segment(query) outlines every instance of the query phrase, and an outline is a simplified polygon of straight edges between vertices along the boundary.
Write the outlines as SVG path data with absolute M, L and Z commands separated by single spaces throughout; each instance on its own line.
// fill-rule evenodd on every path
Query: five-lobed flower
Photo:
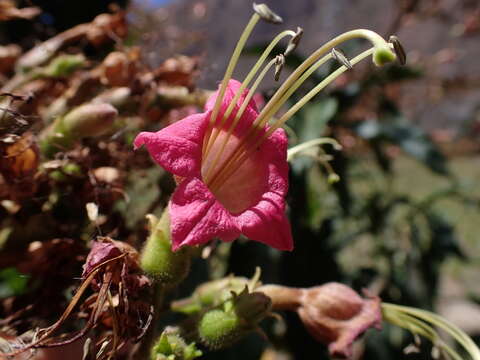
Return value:
M 242 234 L 248 238 L 264 243 L 280 250 L 293 250 L 293 243 L 290 227 L 285 214 L 285 198 L 288 187 L 287 138 L 281 126 L 304 105 L 330 83 L 361 60 L 371 56 L 377 66 L 396 59 L 395 51 L 399 46 L 388 43 L 376 33 L 363 29 L 353 30 L 340 35 L 320 47 L 295 69 L 259 113 L 252 99 L 258 86 L 269 70 L 275 68 L 275 79 L 279 76 L 284 63 L 283 54 L 277 56 L 260 69 L 279 41 L 286 37 L 291 37 L 285 53 L 290 53 L 298 44 L 303 32 L 301 28 L 281 32 L 270 42 L 242 83 L 232 79 L 232 74 L 246 41 L 256 24 L 262 18 L 277 23 L 282 19 L 275 15 L 264 5 L 254 5 L 255 13 L 245 28 L 236 46 L 218 90 L 207 102 L 204 113 L 194 114 L 155 133 L 143 132 L 136 137 L 134 144 L 136 148 L 145 145 L 156 162 L 174 175 L 178 185 L 169 204 L 171 223 L 172 250 L 178 250 L 181 246 L 203 244 L 215 238 L 230 242 Z M 341 66 L 313 88 L 279 118 L 269 123 L 282 106 L 308 77 L 329 60 L 339 58 L 333 47 L 353 38 L 365 38 L 374 46 L 351 59 L 341 56 Z M 255 76 L 255 80 L 247 90 Z

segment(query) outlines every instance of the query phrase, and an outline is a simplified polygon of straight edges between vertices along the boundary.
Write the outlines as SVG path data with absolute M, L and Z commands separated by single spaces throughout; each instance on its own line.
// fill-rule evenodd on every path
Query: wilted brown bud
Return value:
M 332 282 L 324 285 L 311 288 L 299 289 L 273 285 L 265 285 L 256 290 L 264 293 L 272 299 L 272 310 L 285 310 L 296 311 L 307 329 L 315 339 L 327 345 L 331 356 L 336 357 L 349 358 L 352 354 L 352 343 L 369 328 L 380 328 L 382 319 L 380 298 L 376 297 L 363 298 L 352 289 L 342 284 Z
M 6 142 L 2 141 L 0 145 L 0 151 L 1 155 L 0 162 L 0 172 L 8 179 L 20 179 L 34 174 L 38 168 L 39 158 L 38 148 L 34 139 L 34 137 L 31 133 L 27 133 L 11 142 Z
M 3 21 L 17 19 L 31 19 L 39 15 L 41 12 L 40 8 L 36 7 L 26 7 L 20 9 L 16 7 L 14 2 L 10 0 L 0 0 L 0 21 Z
M 95 46 L 100 46 L 109 41 L 115 40 L 115 37 L 122 39 L 127 35 L 127 26 L 124 12 L 118 12 L 114 14 L 100 14 L 91 22 L 86 34 L 88 40 Z
M 10 72 L 14 67 L 15 62 L 21 54 L 21 47 L 15 44 L 11 44 L 4 46 L 0 46 L 0 73 L 4 74 Z
M 101 68 L 101 79 L 102 83 L 111 86 L 119 87 L 120 86 L 129 86 L 135 78 L 137 72 L 136 59 L 135 57 L 132 58 L 133 53 L 128 54 L 124 52 L 116 51 L 110 53 L 103 62 Z
M 26 133 L 21 137 L 4 138 L 0 143 L 0 173 L 3 177 L 5 182 L 9 184 L 9 197 L 11 199 L 28 197 L 36 191 L 37 187 L 34 178 L 39 165 L 39 150 L 34 136 L 30 133 Z

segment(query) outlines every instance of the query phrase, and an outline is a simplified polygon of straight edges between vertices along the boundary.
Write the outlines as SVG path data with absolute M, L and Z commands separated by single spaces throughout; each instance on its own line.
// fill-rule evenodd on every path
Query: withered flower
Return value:
M 82 338 L 86 338 L 89 346 L 84 346 L 84 358 L 90 358 L 103 359 L 108 358 L 129 342 L 136 342 L 143 336 L 150 323 L 152 311 L 149 301 L 150 293 L 150 280 L 143 275 L 138 265 L 138 254 L 135 249 L 125 243 L 102 237 L 95 241 L 85 263 L 81 283 L 66 310 L 54 324 L 46 328 L 39 329 L 31 342 L 9 353 L 1 354 L 5 356 L 15 356 L 30 349 L 61 346 L 72 343 Z M 81 330 L 56 336 L 55 334 L 70 316 L 86 319 L 85 325 Z M 79 312 L 74 312 L 75 306 L 80 303 L 80 299 L 89 287 L 93 290 L 92 294 L 82 301 Z
M 382 319 L 380 298 L 371 296 L 363 298 L 356 292 L 343 284 L 332 282 L 320 286 L 309 288 L 291 288 L 274 285 L 265 285 L 256 290 L 264 293 L 272 299 L 272 309 L 296 311 L 309 333 L 317 340 L 327 345 L 331 356 L 336 357 L 348 358 L 352 356 L 352 346 L 354 341 L 368 329 L 375 328 L 380 329 Z
M 34 180 L 34 176 L 37 171 L 39 163 L 39 150 L 34 136 L 30 133 L 26 133 L 21 137 L 14 136 L 8 137 L 4 137 L 0 144 L 0 173 L 9 186 L 10 192 L 10 197 L 14 199 L 23 198 L 32 194 L 36 191 L 36 184 Z

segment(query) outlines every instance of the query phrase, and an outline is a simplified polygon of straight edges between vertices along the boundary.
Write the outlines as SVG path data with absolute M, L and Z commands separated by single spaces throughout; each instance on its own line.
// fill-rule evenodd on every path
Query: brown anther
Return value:
M 275 61 L 275 72 L 274 77 L 275 81 L 278 81 L 282 70 L 285 64 L 285 56 L 282 54 L 280 54 L 276 56 Z
M 297 27 L 297 31 L 295 35 L 291 38 L 284 53 L 284 56 L 287 56 L 291 54 L 297 47 L 302 37 L 304 31 L 303 28 L 299 27 Z
M 352 69 L 353 67 L 352 65 L 343 52 L 334 48 L 332 48 L 331 53 L 333 59 L 334 59 L 344 66 L 349 69 Z
M 399 63 L 403 66 L 404 65 L 406 65 L 406 53 L 398 37 L 394 35 L 391 35 L 388 42 L 392 44 Z
M 279 24 L 283 23 L 283 19 L 278 15 L 273 12 L 266 4 L 259 4 L 253 3 L 253 9 L 261 18 L 267 22 L 275 24 Z

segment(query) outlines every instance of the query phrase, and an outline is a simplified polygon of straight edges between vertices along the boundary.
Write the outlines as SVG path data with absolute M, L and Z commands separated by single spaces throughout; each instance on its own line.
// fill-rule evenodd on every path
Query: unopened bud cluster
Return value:
M 197 329 L 199 338 L 202 344 L 211 349 L 219 349 L 229 346 L 239 340 L 251 331 L 256 329 L 259 322 L 269 314 L 271 307 L 271 301 L 269 297 L 259 292 L 250 292 L 246 289 L 238 295 L 234 295 L 231 299 L 213 309 L 207 311 L 200 316 Z

